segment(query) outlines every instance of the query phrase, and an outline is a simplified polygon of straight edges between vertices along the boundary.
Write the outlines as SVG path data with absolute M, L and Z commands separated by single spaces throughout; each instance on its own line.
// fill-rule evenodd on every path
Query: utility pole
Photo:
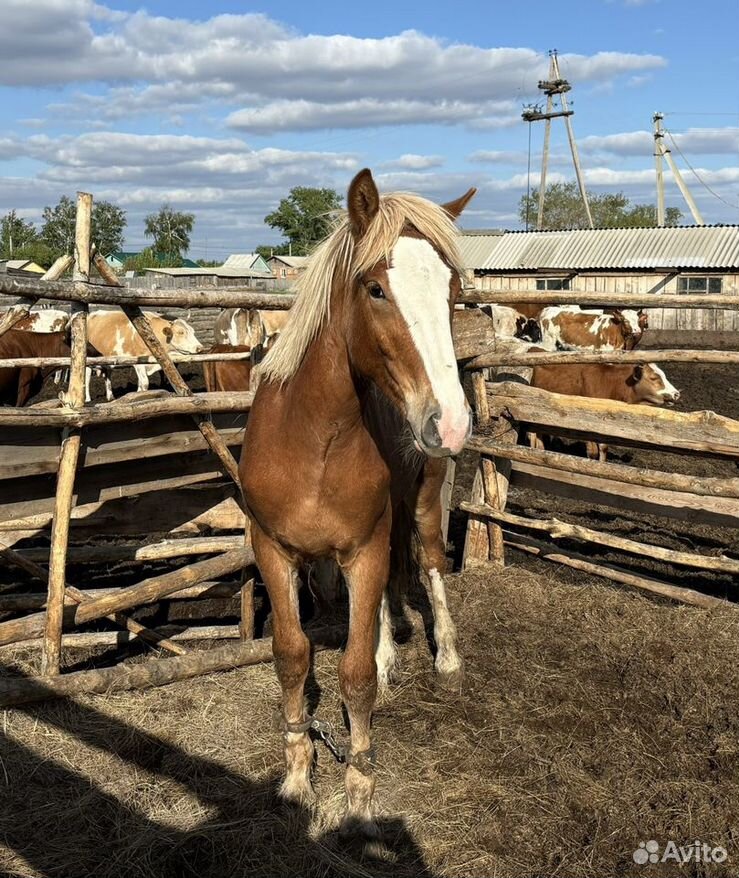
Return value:
M 663 143 L 664 135 L 662 128 L 663 113 L 656 113 L 653 115 L 654 135 L 654 152 L 656 171 L 657 197 L 657 226 L 662 228 L 665 224 L 665 209 L 664 192 L 663 161 L 664 147 Z
M 570 83 L 562 78 L 559 67 L 557 49 L 549 50 L 550 62 L 548 80 L 539 80 L 538 87 L 547 96 L 546 109 L 543 113 L 539 104 L 525 107 L 521 117 L 527 122 L 545 121 L 545 128 L 539 191 L 537 222 L 537 229 L 541 229 L 543 225 L 544 206 L 549 154 L 549 147 L 552 119 L 562 117 L 565 121 L 570 149 L 577 181 L 589 227 L 593 228 L 593 222 L 581 169 L 577 146 L 571 122 L 574 111 L 569 108 L 566 95 L 571 89 Z M 554 109 L 554 97 L 559 95 L 560 109 Z
M 655 153 L 657 168 L 658 226 L 664 226 L 664 189 L 661 160 L 663 158 L 667 161 L 674 178 L 692 215 L 696 225 L 705 225 L 704 220 L 672 156 L 671 151 L 664 143 L 664 134 L 662 128 L 662 121 L 664 117 L 662 113 L 655 113 L 653 117 L 654 127 Z

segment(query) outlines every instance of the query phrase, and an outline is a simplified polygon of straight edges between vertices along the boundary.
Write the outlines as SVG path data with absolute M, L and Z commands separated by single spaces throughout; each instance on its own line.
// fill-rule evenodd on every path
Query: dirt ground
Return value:
M 456 575 L 449 578 L 450 599 L 468 672 L 463 691 L 452 696 L 437 687 L 423 636 L 401 646 L 402 677 L 375 712 L 374 737 L 379 759 L 377 798 L 384 840 L 371 847 L 341 843 L 335 833 L 342 806 L 341 768 L 319 747 L 315 778 L 318 803 L 314 811 L 286 808 L 274 796 L 281 768 L 280 737 L 270 728 L 279 690 L 271 665 L 242 669 L 146 692 L 109 695 L 4 712 L 1 749 L 0 868 L 5 875 L 98 876 L 400 876 L 675 875 L 674 864 L 636 866 L 631 856 L 641 841 L 691 843 L 696 839 L 728 850 L 727 863 L 685 867 L 681 875 L 734 875 L 739 857 L 736 832 L 739 672 L 739 617 L 732 611 L 706 611 L 657 602 L 541 562 L 537 571 L 514 566 L 502 573 Z M 336 679 L 337 652 L 317 653 L 309 698 L 317 713 L 343 729 Z
M 377 797 L 382 839 L 373 845 L 343 843 L 336 832 L 343 805 L 342 768 L 318 745 L 315 778 L 317 805 L 310 810 L 285 807 L 274 794 L 282 772 L 280 737 L 271 727 L 280 692 L 271 663 L 146 691 L 90 697 L 3 712 L 0 736 L 0 876 L 179 878 L 183 876 L 316 876 L 486 878 L 490 876 L 724 876 L 739 872 L 736 804 L 739 800 L 739 616 L 733 607 L 709 611 L 657 600 L 509 549 L 507 569 L 448 576 L 449 599 L 466 667 L 465 687 L 453 695 L 437 687 L 426 637 L 419 633 L 400 646 L 401 677 L 377 707 L 372 731 L 378 752 Z M 512 489 L 509 509 L 579 522 L 671 547 L 739 557 L 737 532 L 615 512 Z M 710 409 L 739 418 L 734 368 L 690 365 L 666 370 L 683 394 L 680 410 Z M 336 677 L 337 651 L 316 652 L 308 696 L 311 710 L 345 734 Z M 738 473 L 730 462 L 630 449 L 614 449 L 614 459 L 671 471 L 730 476 Z M 696 840 L 727 851 L 726 862 L 636 864 L 632 854 L 649 840 L 686 846 Z M 591 555 L 730 598 L 733 582 L 595 548 Z M 18 649 L 0 651 L 0 673 L 35 673 L 36 653 Z M 133 575 L 131 566 L 88 571 L 98 584 L 108 585 Z M 467 492 L 476 461 L 470 454 L 459 461 L 457 495 Z M 461 555 L 464 520 L 453 516 L 450 555 Z M 236 606 L 226 601 L 207 610 L 226 624 L 235 619 Z M 90 666 L 90 656 L 67 653 L 67 667 Z M 185 619 L 194 603 L 183 602 L 177 612 Z

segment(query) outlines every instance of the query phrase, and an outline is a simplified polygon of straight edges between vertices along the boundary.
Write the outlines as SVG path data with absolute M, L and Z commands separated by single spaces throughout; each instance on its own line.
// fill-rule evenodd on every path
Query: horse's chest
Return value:
M 390 486 L 389 475 L 382 462 L 366 455 L 330 455 L 327 460 L 319 457 L 300 459 L 287 455 L 262 460 L 259 473 L 249 477 L 245 484 L 247 504 L 262 528 L 283 544 L 305 555 L 320 556 L 344 550 L 349 546 L 364 542 L 372 533 L 388 501 Z

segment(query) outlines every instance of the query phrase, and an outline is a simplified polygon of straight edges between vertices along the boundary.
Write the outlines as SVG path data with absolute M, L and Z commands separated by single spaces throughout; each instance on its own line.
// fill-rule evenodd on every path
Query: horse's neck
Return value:
M 290 409 L 294 414 L 298 412 L 303 427 L 319 437 L 328 434 L 346 433 L 361 427 L 362 403 L 352 377 L 346 343 L 338 327 L 336 318 L 332 314 L 332 319 L 310 345 L 298 370 L 289 383 Z

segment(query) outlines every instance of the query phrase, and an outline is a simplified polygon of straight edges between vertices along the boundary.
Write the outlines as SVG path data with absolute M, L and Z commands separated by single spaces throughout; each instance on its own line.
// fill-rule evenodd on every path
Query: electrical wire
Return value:
M 733 209 L 736 209 L 739 205 L 729 202 L 716 192 L 704 181 L 693 167 L 679 147 L 672 134 L 669 130 L 664 129 L 665 133 L 668 135 L 673 146 L 699 183 L 711 194 L 723 203 Z

